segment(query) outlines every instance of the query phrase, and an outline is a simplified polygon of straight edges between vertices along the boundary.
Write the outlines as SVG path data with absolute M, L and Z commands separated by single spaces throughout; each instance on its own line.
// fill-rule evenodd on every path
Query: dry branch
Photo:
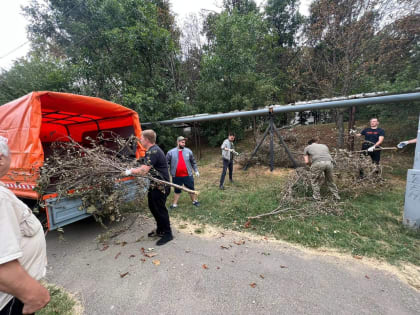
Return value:
M 183 186 L 178 185 L 173 183 L 158 179 L 155 178 L 150 176 L 143 176 L 159 184 L 163 184 L 164 185 L 174 187 L 182 190 L 192 194 L 197 195 L 199 194 L 199 191 L 191 190 Z M 142 177 L 141 175 L 140 177 Z
M 281 192 L 279 206 L 270 212 L 248 217 L 248 220 L 257 219 L 278 214 L 280 220 L 296 217 L 304 217 L 318 215 L 341 215 L 343 211 L 341 203 L 327 198 L 321 201 L 312 200 L 311 172 L 308 167 L 298 167 L 286 178 L 285 183 Z M 354 197 L 369 189 L 374 189 L 384 184 L 382 176 L 382 167 L 372 163 L 370 157 L 363 154 L 341 150 L 333 150 L 332 155 L 335 166 L 334 170 L 335 176 L 335 182 L 341 194 L 345 193 Z
M 156 171 L 152 168 L 146 176 L 135 176 L 127 177 L 121 174 L 127 169 L 138 167 L 138 162 L 135 157 L 137 139 L 133 136 L 128 139 L 124 139 L 114 134 L 102 135 L 95 139 L 87 138 L 80 144 L 69 138 L 64 139 L 60 142 L 52 143 L 50 147 L 43 150 L 49 153 L 46 157 L 44 165 L 41 169 L 37 187 L 38 193 L 43 194 L 54 192 L 58 194 L 58 198 L 81 198 L 83 205 L 83 209 L 92 214 L 100 221 L 105 217 L 115 221 L 121 218 L 124 206 L 133 195 L 135 204 L 141 204 L 146 196 L 149 186 L 156 187 L 163 190 L 165 186 L 178 186 L 173 184 L 153 177 Z M 199 193 L 191 190 L 185 190 L 191 193 Z

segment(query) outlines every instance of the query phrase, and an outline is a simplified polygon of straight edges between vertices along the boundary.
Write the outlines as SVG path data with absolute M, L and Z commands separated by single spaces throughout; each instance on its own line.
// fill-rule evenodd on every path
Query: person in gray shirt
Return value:
M 221 146 L 222 153 L 223 167 L 223 168 L 220 180 L 219 188 L 224 191 L 224 182 L 227 170 L 229 170 L 229 179 L 232 184 L 233 180 L 233 156 L 234 154 L 238 154 L 234 149 L 234 144 L 235 136 L 233 133 L 229 133 L 228 138 L 224 140 L 224 141 Z
M 321 200 L 320 190 L 322 183 L 322 175 L 325 174 L 325 181 L 329 189 L 333 195 L 336 200 L 340 200 L 337 188 L 333 180 L 333 161 L 328 148 L 326 145 L 318 143 L 319 139 L 312 139 L 308 141 L 308 145 L 304 150 L 304 158 L 305 164 L 309 165 L 311 170 L 311 184 L 313 192 L 313 198 L 318 201 Z

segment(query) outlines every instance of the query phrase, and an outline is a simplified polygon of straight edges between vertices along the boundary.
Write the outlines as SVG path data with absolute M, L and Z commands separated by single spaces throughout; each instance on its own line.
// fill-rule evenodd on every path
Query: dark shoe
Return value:
M 176 209 L 178 206 L 176 204 L 172 204 L 170 207 L 171 210 Z
M 200 206 L 200 202 L 196 201 L 194 201 L 193 204 L 194 206 L 199 207 Z
M 229 180 L 232 185 L 234 183 L 233 179 L 231 179 Z
M 220 191 L 221 190 L 224 190 L 225 189 L 223 185 L 219 186 Z
M 161 246 L 167 243 L 172 240 L 173 240 L 173 235 L 170 233 L 165 233 L 161 238 L 161 239 L 156 242 L 157 247 L 158 246 Z
M 151 231 L 149 234 L 148 232 L 148 237 L 161 237 L 165 234 L 164 233 L 159 231 L 159 232 L 156 230 Z

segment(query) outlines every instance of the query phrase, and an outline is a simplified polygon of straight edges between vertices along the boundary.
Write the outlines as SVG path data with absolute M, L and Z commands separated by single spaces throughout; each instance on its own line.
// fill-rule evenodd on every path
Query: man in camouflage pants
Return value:
M 318 139 L 312 139 L 308 142 L 308 146 L 304 150 L 304 160 L 306 164 L 311 166 L 311 182 L 313 193 L 313 198 L 318 201 L 321 200 L 320 190 L 322 183 L 322 174 L 324 174 L 326 183 L 329 189 L 333 195 L 336 200 L 341 200 L 338 194 L 338 190 L 333 180 L 333 167 L 332 158 L 326 145 L 318 143 Z

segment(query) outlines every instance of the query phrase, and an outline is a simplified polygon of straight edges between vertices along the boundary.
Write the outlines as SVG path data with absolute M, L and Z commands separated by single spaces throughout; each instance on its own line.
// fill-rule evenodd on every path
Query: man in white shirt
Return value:
M 48 290 L 37 281 L 45 275 L 46 265 L 46 242 L 41 224 L 37 218 L 32 214 L 31 210 L 0 182 L 0 315 L 7 314 L 31 314 L 41 309 L 49 302 L 50 298 Z M 0 136 L 0 178 L 7 174 L 10 167 L 11 159 L 9 150 L 6 138 Z

